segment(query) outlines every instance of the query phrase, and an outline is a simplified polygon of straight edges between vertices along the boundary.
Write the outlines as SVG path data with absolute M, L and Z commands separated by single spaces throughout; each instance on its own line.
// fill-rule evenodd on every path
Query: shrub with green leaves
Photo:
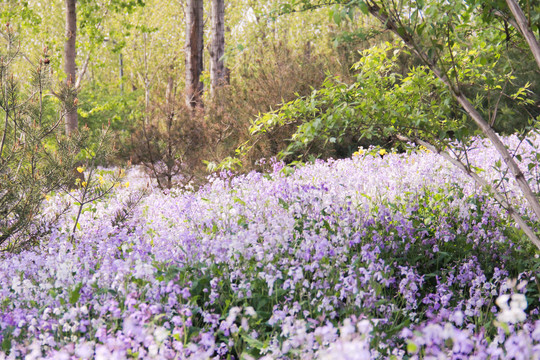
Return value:
M 61 133 L 64 110 L 57 105 L 64 102 L 49 95 L 50 79 L 49 56 L 45 51 L 36 68 L 31 71 L 29 84 L 22 84 L 17 80 L 23 76 L 12 73 L 12 68 L 20 58 L 16 37 L 10 26 L 7 26 L 6 39 L 7 43 L 0 57 L 0 116 L 2 120 L 0 131 L 0 250 L 12 251 L 28 247 L 47 231 L 60 214 L 68 209 L 59 209 L 59 214 L 46 218 L 38 216 L 43 199 L 51 191 L 76 187 L 76 163 L 91 165 L 108 153 L 105 136 L 95 145 L 89 144 L 89 131 L 81 131 L 68 138 Z M 69 95 L 63 88 L 57 92 L 60 97 Z
M 250 151 L 257 138 L 280 127 L 289 126 L 297 127 L 288 144 L 281 149 L 280 157 L 292 160 L 297 159 L 304 160 L 310 156 L 336 156 L 331 152 L 338 152 L 340 146 L 354 145 L 345 156 L 350 156 L 358 146 L 372 144 L 387 145 L 389 139 L 397 133 L 424 138 L 445 138 L 448 132 L 455 133 L 465 129 L 464 119 L 455 115 L 455 104 L 441 82 L 432 77 L 424 67 L 413 68 L 406 74 L 401 73 L 399 58 L 403 55 L 405 49 L 388 43 L 362 52 L 362 59 L 354 66 L 358 73 L 352 85 L 336 77 L 327 78 L 320 89 L 316 89 L 308 96 L 299 98 L 285 104 L 278 110 L 264 114 L 253 122 L 251 130 L 254 139 L 238 150 L 240 157 Z

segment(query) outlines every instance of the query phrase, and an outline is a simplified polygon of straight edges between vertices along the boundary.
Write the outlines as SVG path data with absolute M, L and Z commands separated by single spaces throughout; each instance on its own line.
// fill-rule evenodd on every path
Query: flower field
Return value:
M 37 248 L 16 254 L 4 254 L 0 259 L 0 359 L 212 359 L 466 359 L 540 359 L 539 290 L 537 272 L 540 262 L 533 247 L 488 195 L 435 154 L 417 149 L 401 154 L 358 153 L 350 159 L 321 161 L 284 172 L 282 163 L 273 164 L 274 171 L 266 174 L 254 172 L 243 176 L 215 175 L 200 191 L 172 191 L 166 194 L 154 188 L 139 196 L 148 180 L 135 171 L 128 172 L 129 186 L 120 187 L 109 197 L 86 207 L 73 241 L 69 237 L 74 218 L 69 212 Z M 497 180 L 496 152 L 479 140 L 468 156 L 483 176 Z M 537 161 L 531 154 L 540 140 L 520 143 L 516 137 L 506 139 L 510 148 L 519 148 L 523 169 L 529 169 L 529 178 L 536 185 Z M 500 186 L 524 214 L 528 212 L 510 180 Z M 55 195 L 47 201 L 42 216 L 52 216 L 68 199 Z

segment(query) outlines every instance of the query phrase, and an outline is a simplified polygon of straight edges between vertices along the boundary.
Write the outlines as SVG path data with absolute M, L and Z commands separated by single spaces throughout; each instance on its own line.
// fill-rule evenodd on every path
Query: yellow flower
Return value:
M 77 167 L 77 171 L 80 173 L 82 173 L 84 171 L 84 167 Z
M 126 181 L 124 185 L 125 188 L 128 188 L 129 186 L 129 181 Z
M 364 154 L 365 152 L 365 150 L 361 148 L 359 148 L 355 153 L 354 151 L 353 156 L 360 156 Z
M 98 177 L 100 185 L 103 185 L 105 181 L 104 180 L 103 176 L 99 175 Z
M 86 187 L 87 186 L 87 182 L 85 181 L 83 181 L 81 185 L 83 186 L 81 187 Z
M 380 149 L 378 153 L 379 153 L 379 155 L 383 156 L 387 154 L 387 153 L 386 149 Z

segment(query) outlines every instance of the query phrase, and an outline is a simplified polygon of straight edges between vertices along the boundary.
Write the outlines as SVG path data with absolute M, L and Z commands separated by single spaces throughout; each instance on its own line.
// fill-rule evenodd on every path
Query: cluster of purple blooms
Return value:
M 435 154 L 416 150 L 404 154 L 356 155 L 349 159 L 320 161 L 285 172 L 282 163 L 275 163 L 272 173 L 253 172 L 246 175 L 216 174 L 199 191 L 149 189 L 139 204 L 118 222 L 118 216 L 135 193 L 146 187 L 148 179 L 134 169 L 128 176 L 130 187 L 121 187 L 109 198 L 88 205 L 73 240 L 69 235 L 74 221 L 69 213 L 34 250 L 0 256 L 0 359 L 178 359 L 262 358 L 267 359 L 370 359 L 386 358 L 467 359 L 540 359 L 540 331 L 538 291 L 534 293 L 536 274 L 516 265 L 528 254 L 533 261 L 535 256 L 500 208 L 467 178 Z M 480 139 L 468 155 L 474 166 L 484 169 L 482 175 L 494 180 L 500 175 L 493 167 L 498 155 Z M 505 141 L 522 153 L 523 166 L 533 182 L 537 165 L 527 156 L 540 141 L 531 137 L 529 145 L 512 136 Z M 67 198 L 59 195 L 47 200 L 43 212 L 44 219 L 64 207 Z M 528 212 L 513 182 L 504 183 L 504 191 L 524 214 Z

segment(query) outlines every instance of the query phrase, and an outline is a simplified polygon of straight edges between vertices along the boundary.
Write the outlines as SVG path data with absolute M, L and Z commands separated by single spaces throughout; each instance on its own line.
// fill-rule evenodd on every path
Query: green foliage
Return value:
M 230 85 L 219 88 L 214 99 L 208 99 L 205 104 L 206 120 L 209 125 L 217 128 L 217 145 L 209 148 L 208 166 L 212 171 L 224 158 L 231 159 L 228 168 L 242 168 L 247 171 L 252 168 L 254 163 L 261 158 L 272 158 L 281 150 L 282 144 L 294 131 L 293 127 L 284 126 L 265 133 L 250 150 L 249 155 L 240 160 L 226 157 L 233 155 L 237 146 L 247 141 L 250 137 L 248 129 L 251 120 L 259 114 L 269 112 L 280 104 L 308 94 L 315 88 L 320 87 L 325 78 L 325 69 L 332 72 L 339 72 L 338 65 L 334 58 L 327 58 L 317 53 L 308 51 L 313 45 L 306 43 L 305 51 L 297 52 L 293 47 L 280 42 L 268 40 L 266 48 L 248 49 L 235 60 L 238 65 L 235 77 L 231 78 Z
M 115 86 L 108 86 L 104 83 L 94 82 L 81 89 L 78 95 L 79 103 L 78 111 L 80 123 L 90 128 L 94 137 L 98 137 L 100 132 L 103 127 L 108 127 L 117 139 L 121 142 L 128 142 L 130 137 L 130 129 L 136 127 L 137 120 L 142 117 L 141 98 L 141 91 L 135 91 L 127 93 L 123 93 Z
M 0 249 L 10 251 L 18 250 L 32 245 L 50 227 L 50 223 L 58 220 L 60 213 L 50 219 L 44 219 L 39 216 L 42 203 L 48 193 L 59 190 L 68 191 L 78 189 L 79 216 L 85 204 L 104 196 L 111 189 L 104 189 L 101 181 L 95 179 L 94 173 L 96 165 L 105 163 L 112 151 L 110 133 L 104 130 L 102 135 L 92 137 L 88 128 L 83 128 L 69 137 L 62 134 L 65 109 L 57 106 L 66 102 L 62 100 L 71 95 L 69 89 L 61 88 L 59 92 L 59 99 L 53 98 L 48 94 L 50 83 L 49 55 L 45 53 L 33 73 L 26 93 L 22 88 L 11 69 L 20 57 L 19 47 L 15 47 L 15 36 L 8 26 L 8 36 L 5 53 L 0 57 L 0 115 L 2 119 L 0 138 Z M 89 169 L 85 178 L 81 169 Z M 74 193 L 68 192 L 73 197 Z
M 74 200 L 74 203 L 77 207 L 77 214 L 74 218 L 74 223 L 71 233 L 73 241 L 76 230 L 80 228 L 79 221 L 80 215 L 86 211 L 97 211 L 92 207 L 87 207 L 88 204 L 95 203 L 99 200 L 106 198 L 112 191 L 116 187 L 121 185 L 120 179 L 124 176 L 124 171 L 120 169 L 116 172 L 112 174 L 106 174 L 102 171 L 97 171 L 97 165 L 107 163 L 113 155 L 114 151 L 111 138 L 112 134 L 109 128 L 103 128 L 98 136 L 91 136 L 89 128 L 85 127 L 75 134 L 71 136 L 70 141 L 68 146 L 63 146 L 59 154 L 67 150 L 67 153 L 79 153 L 75 158 L 79 160 L 71 167 L 71 171 L 74 176 L 68 177 L 68 184 L 64 188 L 69 196 Z
M 45 96 L 45 90 L 49 84 L 46 54 L 32 74 L 31 83 L 32 92 L 28 95 L 24 94 L 11 71 L 11 67 L 17 60 L 19 54 L 15 44 L 14 34 L 8 26 L 6 47 L 0 59 L 0 113 L 2 120 L 0 148 L 0 247 L 9 251 L 31 243 L 40 230 L 36 221 L 40 206 L 46 194 L 62 185 L 69 162 L 62 162 L 55 152 L 57 147 L 61 147 L 66 142 L 57 137 L 57 131 L 62 123 L 63 116 L 46 116 L 46 109 L 54 106 Z M 73 152 L 67 154 L 67 156 L 74 156 Z
M 352 68 L 358 72 L 354 82 L 328 77 L 321 88 L 314 90 L 310 96 L 301 97 L 285 104 L 278 110 L 264 114 L 253 122 L 250 133 L 255 137 L 237 149 L 237 157 L 244 157 L 263 134 L 268 134 L 278 128 L 289 127 L 297 128 L 286 146 L 281 144 L 280 158 L 305 160 L 313 157 L 348 156 L 359 146 L 393 144 L 395 134 L 429 141 L 439 147 L 445 147 L 450 139 L 463 140 L 476 132 L 476 126 L 468 120 L 452 98 L 452 93 L 465 93 L 495 129 L 512 133 L 527 126 L 530 115 L 538 112 L 531 96 L 538 82 L 524 73 L 522 62 L 508 53 L 520 44 L 515 44 L 509 49 L 507 34 L 482 21 L 473 20 L 477 10 L 464 3 L 417 2 L 393 4 L 382 1 L 361 2 L 334 5 L 329 13 L 337 24 L 355 19 L 354 8 L 366 14 L 373 8 L 379 8 L 384 17 L 393 13 L 396 17 L 396 33 L 403 38 L 414 38 L 415 48 L 405 50 L 404 46 L 386 44 L 375 45 L 361 53 L 361 59 Z M 314 9 L 328 4 L 315 1 L 294 1 L 283 5 L 279 12 L 284 13 Z M 413 54 L 439 67 L 441 76 L 446 81 L 437 80 L 429 67 L 421 65 L 411 58 Z M 220 165 L 223 169 L 236 161 L 228 157 Z
M 451 118 L 454 112 L 454 103 L 443 84 L 431 76 L 424 67 L 413 68 L 403 76 L 399 71 L 399 58 L 405 50 L 387 43 L 380 47 L 375 47 L 362 52 L 362 59 L 354 66 L 358 72 L 355 83 L 349 84 L 332 77 L 326 79 L 321 88 L 313 91 L 310 96 L 298 99 L 286 104 L 277 111 L 265 114 L 254 122 L 251 128 L 252 135 L 259 135 L 280 126 L 293 125 L 298 127 L 287 148 L 281 152 L 281 157 L 296 156 L 303 158 L 315 149 L 324 149 L 353 139 L 357 144 L 363 140 L 382 143 L 396 134 L 405 134 L 409 136 L 427 138 L 445 138 L 448 132 L 456 132 L 463 128 L 463 119 Z

